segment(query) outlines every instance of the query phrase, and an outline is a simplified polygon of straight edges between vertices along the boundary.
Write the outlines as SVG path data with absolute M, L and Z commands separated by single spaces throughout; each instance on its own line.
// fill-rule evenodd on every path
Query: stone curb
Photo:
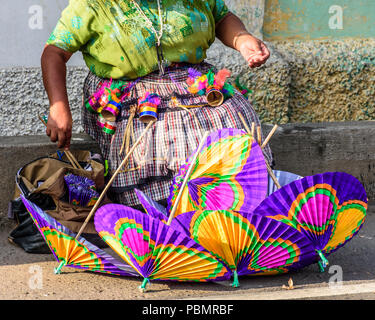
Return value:
M 328 123 L 290 124 L 280 125 L 269 143 L 276 159 L 276 169 L 288 171 L 305 176 L 330 171 L 344 171 L 358 178 L 364 185 L 370 200 L 375 200 L 375 121 L 364 121 L 360 122 L 344 122 Z M 15 186 L 14 180 L 18 169 L 36 158 L 56 152 L 56 145 L 50 142 L 46 136 L 19 136 L 17 137 L 0 137 L 0 175 L 4 184 L 0 191 L 0 219 L 6 217 L 9 200 L 13 197 Z M 87 134 L 74 134 L 72 141 L 72 149 L 82 149 L 96 151 L 100 150 L 97 145 Z M 263 125 L 265 137 L 272 128 L 272 125 Z

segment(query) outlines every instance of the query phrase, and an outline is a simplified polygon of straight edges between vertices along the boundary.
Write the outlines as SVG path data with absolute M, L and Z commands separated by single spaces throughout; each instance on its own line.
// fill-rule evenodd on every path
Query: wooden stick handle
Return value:
M 76 158 L 75 157 L 71 152 L 70 150 L 65 150 L 66 154 L 70 156 L 70 157 L 73 161 L 75 164 L 77 168 L 83 170 L 83 169 Z
M 244 118 L 240 112 L 238 112 L 238 115 L 242 123 L 245 128 L 245 129 L 249 134 L 251 133 L 250 129 L 246 123 L 245 119 Z
M 251 133 L 251 136 L 254 137 L 255 135 L 255 122 L 252 122 L 251 130 L 252 131 L 247 133 Z
M 80 229 L 75 238 L 76 239 L 79 237 L 86 226 L 90 219 L 97 209 L 101 201 L 109 188 L 112 184 L 114 180 L 117 176 L 122 168 L 128 161 L 128 160 L 138 145 L 156 120 L 150 122 L 144 130 L 141 135 L 138 139 L 134 144 L 113 175 L 103 190 L 97 201 L 84 222 Z
M 267 145 L 273 135 L 276 131 L 278 127 L 277 123 L 275 126 L 274 124 L 274 126 L 266 138 L 261 146 L 262 149 Z
M 82 168 L 76 159 L 73 155 L 69 150 L 65 150 L 66 155 L 68 159 L 73 167 L 74 168 L 78 169 L 82 169 L 83 170 Z M 38 116 L 38 117 L 42 123 L 46 126 L 47 126 L 47 124 L 43 118 L 39 115 Z
M 275 175 L 274 174 L 272 169 L 269 164 L 267 160 L 265 158 L 265 161 L 268 173 L 271 177 L 278 189 L 282 188 L 281 187 Z M 242 117 L 240 117 L 243 124 L 247 129 L 248 133 L 250 133 L 247 126 Z M 262 150 L 264 156 L 264 151 L 262 148 Z M 260 128 L 259 126 L 258 128 Z
M 266 162 L 267 170 L 272 179 L 279 190 L 281 187 L 281 186 L 278 181 L 273 171 L 268 162 L 269 161 L 264 161 Z
M 42 123 L 46 126 L 47 126 L 47 124 L 43 118 L 39 115 L 38 116 L 38 117 Z
M 257 140 L 260 147 L 262 143 L 261 131 L 261 127 L 259 126 L 257 126 Z
M 71 157 L 69 151 L 68 153 L 66 149 L 65 151 L 66 157 L 67 157 L 73 167 L 73 168 L 78 169 L 78 168 L 74 161 Z
M 65 150 L 66 155 L 72 164 L 72 161 L 75 165 L 75 168 L 79 169 L 84 170 L 81 166 L 78 161 L 71 152 L 70 150 Z
M 209 134 L 209 131 L 206 131 L 203 136 L 203 137 L 200 142 L 197 150 L 192 160 L 191 160 L 189 168 L 185 176 L 184 180 L 182 184 L 175 202 L 170 214 L 167 224 L 168 225 L 170 225 L 173 219 L 182 196 L 184 189 L 185 188 L 192 171 L 194 167 L 194 163 L 195 163 L 198 156 L 203 147 L 206 140 Z
M 119 154 L 121 155 L 124 151 L 125 149 L 127 153 L 128 151 L 130 136 L 133 130 L 133 119 L 134 119 L 137 108 L 136 104 L 135 106 L 131 106 L 129 112 L 130 112 L 127 124 L 125 129 L 124 132 L 122 144 Z

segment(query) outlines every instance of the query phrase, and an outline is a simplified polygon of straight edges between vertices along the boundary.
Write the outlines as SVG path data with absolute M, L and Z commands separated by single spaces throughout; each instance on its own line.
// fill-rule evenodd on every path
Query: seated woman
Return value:
M 248 126 L 253 122 L 260 127 L 259 120 L 249 101 L 237 91 L 217 107 L 208 106 L 206 97 L 191 93 L 188 89 L 189 68 L 193 68 L 195 72 L 204 74 L 211 70 L 217 71 L 213 66 L 205 62 L 206 52 L 217 37 L 227 46 L 240 52 L 252 69 L 265 63 L 270 54 L 263 42 L 249 34 L 240 19 L 229 11 L 223 0 L 71 0 L 47 42 L 41 59 L 44 85 L 50 102 L 50 110 L 46 132 L 52 142 L 58 141 L 58 147 L 69 149 L 72 129 L 72 118 L 66 90 L 66 63 L 75 51 L 81 51 L 89 70 L 83 86 L 82 120 L 85 131 L 98 142 L 104 157 L 107 161 L 110 173 L 115 171 L 125 156 L 123 145 L 124 140 L 135 142 L 146 126 L 137 113 L 138 99 L 150 94 L 157 94 L 161 101 L 157 111 L 157 120 L 143 142 L 132 155 L 128 164 L 120 173 L 112 186 L 112 201 L 136 207 L 139 203 L 133 188 L 138 188 L 158 202 L 167 200 L 173 176 L 185 160 L 197 147 L 204 131 L 225 128 L 244 128 L 238 113 L 241 113 Z M 99 113 L 86 107 L 88 100 L 106 83 L 110 83 L 112 88 L 119 88 L 122 93 L 120 111 L 114 122 L 107 122 L 111 130 L 102 130 L 105 122 Z M 264 152 L 268 161 L 272 162 L 271 151 L 267 145 Z

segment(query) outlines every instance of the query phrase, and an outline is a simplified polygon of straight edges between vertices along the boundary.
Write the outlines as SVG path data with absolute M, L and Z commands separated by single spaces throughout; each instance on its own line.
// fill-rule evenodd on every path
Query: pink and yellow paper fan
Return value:
M 145 289 L 147 283 L 151 280 L 167 280 L 200 282 L 225 280 L 229 279 L 230 275 L 226 267 L 200 245 L 186 235 L 160 221 L 144 213 L 122 205 L 111 204 L 100 207 L 95 216 L 95 227 L 102 238 L 124 261 L 132 266 L 144 279 L 141 289 Z
M 205 210 L 181 214 L 173 220 L 172 225 L 179 224 L 191 238 L 201 245 L 222 262 L 230 269 L 234 280 L 233 287 L 239 286 L 238 275 L 257 275 L 282 273 L 301 268 L 316 261 L 318 257 L 311 243 L 304 235 L 294 228 L 275 220 L 250 213 L 244 214 L 226 210 Z
M 60 273 L 63 266 L 66 266 L 96 272 L 122 276 L 139 276 L 128 264 L 119 262 L 111 256 L 82 237 L 75 238 L 76 235 L 67 228 L 54 219 L 33 203 L 21 195 L 21 199 L 38 229 L 42 235 L 54 256 L 60 265 L 55 269 L 55 273 Z
M 188 179 L 187 185 L 178 204 L 175 216 L 185 212 L 200 210 L 231 210 L 239 212 L 252 212 L 267 195 L 268 174 L 263 154 L 260 147 L 252 137 L 239 129 L 226 128 L 211 133 L 206 140 L 203 147 L 194 163 L 190 162 L 195 157 L 190 157 L 180 169 L 179 173 L 175 177 L 171 187 L 167 210 L 170 212 L 175 202 L 188 168 L 193 165 L 192 172 Z
M 367 197 L 366 192 L 362 184 L 354 177 L 346 173 L 340 172 L 328 172 L 303 178 L 290 183 L 273 193 L 261 203 L 254 213 L 277 220 L 289 225 L 302 232 L 311 242 L 321 258 L 320 266 L 323 271 L 328 262 L 323 254 L 329 254 L 336 250 L 350 240 L 359 231 L 363 224 L 366 216 L 367 204 Z

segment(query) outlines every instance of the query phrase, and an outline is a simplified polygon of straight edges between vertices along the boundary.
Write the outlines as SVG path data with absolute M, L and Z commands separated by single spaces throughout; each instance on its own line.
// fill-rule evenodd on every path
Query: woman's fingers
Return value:
M 46 132 L 48 137 L 49 135 L 51 143 L 52 142 L 58 142 L 58 148 L 63 148 L 67 150 L 70 148 L 70 145 L 72 133 L 70 129 L 64 130 L 56 128 L 47 128 Z
M 270 52 L 267 46 L 262 42 L 261 41 L 261 45 L 263 56 L 264 56 L 266 60 L 270 57 Z
M 244 55 L 249 64 L 249 66 L 253 68 L 258 67 L 265 63 L 270 56 L 270 52 L 267 47 L 263 42 L 259 40 L 255 49 L 251 48 L 245 48 L 248 50 L 244 50 Z
M 50 138 L 52 142 L 58 142 L 58 148 L 62 148 L 67 149 L 70 147 L 70 143 L 72 132 L 72 117 L 70 111 L 69 106 L 62 104 L 56 104 L 50 107 L 50 112 L 48 117 L 47 128 L 50 132 Z
M 249 62 L 249 67 L 254 68 L 261 66 L 263 63 L 262 62 L 258 62 L 254 63 L 256 62 L 251 62 L 250 64 Z
M 66 141 L 66 136 L 64 132 L 63 131 L 59 131 L 58 134 L 58 148 L 62 148 L 65 147 Z
M 244 52 L 244 56 L 247 61 L 248 62 L 250 67 L 255 68 L 253 67 L 258 67 L 265 63 L 269 57 L 269 52 L 268 50 L 264 52 L 257 52 L 255 53 L 249 50 L 246 52 Z
M 50 138 L 51 142 L 56 142 L 58 139 L 58 134 L 57 130 L 51 130 Z
M 57 134 L 58 140 L 57 138 L 58 144 L 58 148 L 64 148 L 65 150 L 69 150 L 70 146 L 71 138 L 71 134 L 72 136 L 71 130 L 65 130 L 67 131 L 61 130 L 59 130 Z
M 264 56 L 260 55 L 261 56 L 257 55 L 259 56 L 253 56 L 248 60 L 249 66 L 253 68 L 258 67 L 265 63 L 266 59 L 267 60 Z
M 70 145 L 71 141 L 72 131 L 70 130 L 68 130 L 65 135 L 65 145 L 62 147 L 66 150 L 69 150 L 70 149 Z
M 260 40 L 250 35 L 245 35 L 240 38 L 238 46 L 240 52 L 245 59 L 248 63 L 251 68 L 258 67 L 265 63 L 270 56 L 270 52 L 266 45 Z

